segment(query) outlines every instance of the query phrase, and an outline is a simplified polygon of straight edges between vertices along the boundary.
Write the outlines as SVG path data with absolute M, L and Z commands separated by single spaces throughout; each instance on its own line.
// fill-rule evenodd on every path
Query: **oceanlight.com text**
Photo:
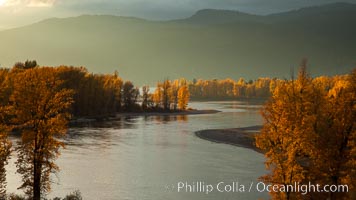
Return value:
M 294 193 L 295 192 L 300 193 L 304 195 L 311 192 L 333 192 L 331 193 L 340 192 L 348 192 L 349 190 L 348 185 L 325 185 L 323 186 L 319 184 L 313 184 L 309 182 L 308 184 L 300 184 L 298 181 L 293 184 L 284 185 L 280 184 L 267 184 L 263 182 L 259 182 L 256 184 L 256 188 L 258 192 L 290 192 Z
M 225 182 L 221 181 L 214 184 L 203 182 L 205 181 L 197 181 L 195 182 L 178 182 L 176 188 L 177 192 L 194 193 L 203 193 L 208 194 L 214 192 L 226 193 L 232 192 L 236 193 L 251 192 L 279 192 L 300 193 L 304 195 L 311 192 L 330 192 L 334 193 L 339 192 L 348 192 L 349 190 L 348 185 L 329 185 L 313 184 L 309 182 L 308 184 L 300 184 L 298 181 L 293 184 L 285 184 L 287 185 L 279 184 L 270 184 L 262 182 L 251 182 L 247 184 L 237 182 Z M 169 188 L 168 187 L 165 189 L 176 189 L 173 185 Z

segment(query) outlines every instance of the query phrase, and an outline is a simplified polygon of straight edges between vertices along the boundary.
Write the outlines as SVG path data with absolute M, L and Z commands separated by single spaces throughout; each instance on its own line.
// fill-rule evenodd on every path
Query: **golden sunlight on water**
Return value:
M 160 200 L 169 199 L 249 199 L 268 198 L 268 193 L 250 192 L 220 192 L 215 190 L 208 194 L 198 191 L 188 192 L 182 189 L 178 191 L 178 183 L 187 183 L 187 187 L 199 183 L 216 185 L 220 182 L 246 184 L 257 181 L 258 177 L 266 173 L 264 166 L 264 156 L 252 150 L 229 145 L 213 143 L 196 137 L 193 132 L 204 129 L 240 127 L 258 125 L 262 123 L 258 106 L 247 105 L 242 102 L 212 102 L 202 103 L 194 102 L 189 107 L 201 109 L 216 109 L 224 111 L 216 114 L 192 115 L 184 117 L 170 116 L 128 117 L 112 122 L 94 124 L 88 127 L 81 127 L 71 128 L 66 142 L 68 147 L 62 151 L 62 155 L 57 161 L 61 171 L 53 179 L 52 191 L 49 195 L 50 199 L 57 196 L 62 197 L 75 190 L 80 190 L 84 199 L 156 199 Z M 11 169 L 8 178 L 8 191 L 19 193 L 16 189 L 19 185 L 18 175 Z M 10 166 L 14 167 L 12 162 L 16 159 L 14 155 L 10 161 Z

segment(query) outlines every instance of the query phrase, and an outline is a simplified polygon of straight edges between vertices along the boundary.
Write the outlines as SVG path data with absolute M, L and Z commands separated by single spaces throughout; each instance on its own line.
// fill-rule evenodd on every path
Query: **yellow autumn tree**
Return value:
M 315 143 L 317 152 L 310 156 L 311 163 L 310 172 L 312 180 L 324 185 L 346 185 L 350 188 L 348 193 L 342 192 L 315 193 L 313 198 L 326 199 L 354 199 L 355 195 L 356 165 L 356 108 L 356 69 L 349 75 L 340 77 L 340 76 L 335 77 L 335 80 L 326 96 L 327 100 L 327 106 L 323 113 L 323 118 L 319 118 L 322 129 L 318 130 L 317 135 L 319 136 Z M 331 84 L 325 79 L 324 83 L 321 87 L 325 88 L 329 88 Z
M 10 106 L 13 118 L 12 122 L 16 127 L 17 130 L 21 131 L 22 137 L 16 150 L 18 154 L 18 158 L 16 163 L 17 171 L 22 177 L 22 185 L 20 186 L 31 199 L 40 200 L 42 195 L 50 191 L 50 174 L 60 170 L 54 161 L 60 154 L 60 149 L 65 144 L 59 139 L 66 134 L 67 128 L 67 123 L 70 116 L 68 110 L 71 106 L 73 102 L 73 91 L 68 89 L 63 89 L 60 85 L 64 82 L 59 79 L 54 68 L 48 67 L 37 67 L 15 72 L 13 76 L 13 91 L 10 98 Z
M 153 101 L 155 104 L 157 108 L 161 108 L 167 111 L 170 110 L 172 101 L 172 85 L 170 80 L 167 79 L 162 82 L 158 82 L 155 90 L 153 94 Z
M 186 80 L 183 79 L 179 82 L 181 82 L 180 87 L 178 91 L 178 109 L 182 110 L 186 110 L 187 106 L 189 102 L 190 95 Z
M 262 112 L 265 122 L 261 134 L 256 137 L 256 145 L 266 152 L 267 159 L 266 164 L 267 169 L 271 170 L 271 174 L 261 177 L 266 182 L 285 186 L 297 183 L 302 183 L 305 179 L 307 172 L 305 168 L 306 163 L 304 158 L 308 157 L 308 153 L 311 151 L 312 146 L 308 146 L 308 139 L 313 140 L 313 135 L 310 131 L 310 127 L 315 120 L 311 114 L 319 108 L 313 108 L 312 100 L 314 99 L 319 101 L 320 97 L 319 92 L 311 86 L 312 80 L 307 74 L 305 67 L 301 67 L 297 80 L 286 81 L 275 88 L 271 100 L 265 106 Z M 271 193 L 273 199 L 296 199 L 300 198 L 300 194 L 288 191 L 283 193 Z
M 264 107 L 262 112 L 265 122 L 262 130 L 260 134 L 256 136 L 256 145 L 264 151 L 267 159 L 266 166 L 271 172 L 261 178 L 266 182 L 285 186 L 297 183 L 304 184 L 311 182 L 312 184 L 329 185 L 347 184 L 350 190 L 354 190 L 355 170 L 356 166 L 355 157 L 355 120 L 356 116 L 355 105 L 356 100 L 355 95 L 355 73 L 338 84 L 334 84 L 333 88 L 329 88 L 330 83 L 322 79 L 314 80 L 306 73 L 305 66 L 300 71 L 297 80 L 286 81 L 276 85 L 271 99 Z M 313 192 L 304 195 L 299 192 L 275 192 L 271 193 L 273 199 L 352 199 L 351 193 Z
M 179 90 L 181 86 L 181 81 L 177 79 L 177 80 L 172 81 L 171 86 L 170 95 L 170 99 L 171 97 L 170 101 L 172 105 L 173 110 L 177 110 L 178 102 L 178 96 Z
M 163 81 L 162 86 L 162 101 L 163 109 L 166 110 L 170 110 L 171 102 L 171 98 L 172 100 L 171 95 L 172 94 L 171 81 L 167 79 Z

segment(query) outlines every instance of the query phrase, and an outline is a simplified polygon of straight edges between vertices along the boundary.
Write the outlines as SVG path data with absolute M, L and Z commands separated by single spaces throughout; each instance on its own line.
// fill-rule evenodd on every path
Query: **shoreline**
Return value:
M 213 114 L 221 112 L 222 111 L 214 110 L 185 110 L 183 111 L 162 112 L 131 112 L 117 113 L 115 117 L 119 117 L 134 116 L 159 116 L 184 115 L 189 115 L 208 114 Z
M 216 101 L 220 102 L 221 101 L 242 101 L 255 103 L 259 103 L 263 104 L 271 97 L 256 97 L 246 98 L 248 97 L 242 98 L 244 97 L 234 98 L 221 97 L 211 98 L 206 98 L 192 97 L 191 100 L 191 102 L 203 102 Z
M 217 129 L 209 129 L 197 131 L 196 130 L 195 134 L 198 138 L 206 140 L 217 143 L 222 143 L 250 149 L 255 151 L 259 153 L 263 153 L 260 149 L 255 146 L 254 138 L 253 136 L 261 130 L 262 126 L 258 125 L 259 126 L 254 126 L 239 128 Z

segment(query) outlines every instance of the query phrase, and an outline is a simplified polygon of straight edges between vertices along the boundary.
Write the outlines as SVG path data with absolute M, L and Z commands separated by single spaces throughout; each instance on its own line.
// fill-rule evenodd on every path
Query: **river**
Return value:
M 82 127 L 70 128 L 66 141 L 66 149 L 61 150 L 62 154 L 56 162 L 62 170 L 53 178 L 52 192 L 47 196 L 51 198 L 57 196 L 63 197 L 67 194 L 77 189 L 81 192 L 84 199 L 133 200 L 173 200 L 190 199 L 194 200 L 207 199 L 267 199 L 269 195 L 265 192 L 257 192 L 256 185 L 259 177 L 266 173 L 264 166 L 264 156 L 252 150 L 230 145 L 214 143 L 195 137 L 194 132 L 202 129 L 219 128 L 231 128 L 258 125 L 262 124 L 262 119 L 259 113 L 260 106 L 238 101 L 227 101 L 225 102 L 193 102 L 188 106 L 198 109 L 215 109 L 223 112 L 212 114 L 195 115 L 183 116 L 150 116 L 124 117 L 119 120 L 92 124 Z M 20 185 L 20 179 L 16 171 L 14 161 L 17 155 L 13 155 L 7 168 L 8 192 L 21 193 L 15 189 Z M 238 191 L 226 191 L 225 184 L 228 189 L 233 182 Z M 213 190 L 207 194 L 208 185 L 212 185 Z M 13 142 L 19 139 L 12 138 Z M 249 190 L 252 183 L 252 190 Z

